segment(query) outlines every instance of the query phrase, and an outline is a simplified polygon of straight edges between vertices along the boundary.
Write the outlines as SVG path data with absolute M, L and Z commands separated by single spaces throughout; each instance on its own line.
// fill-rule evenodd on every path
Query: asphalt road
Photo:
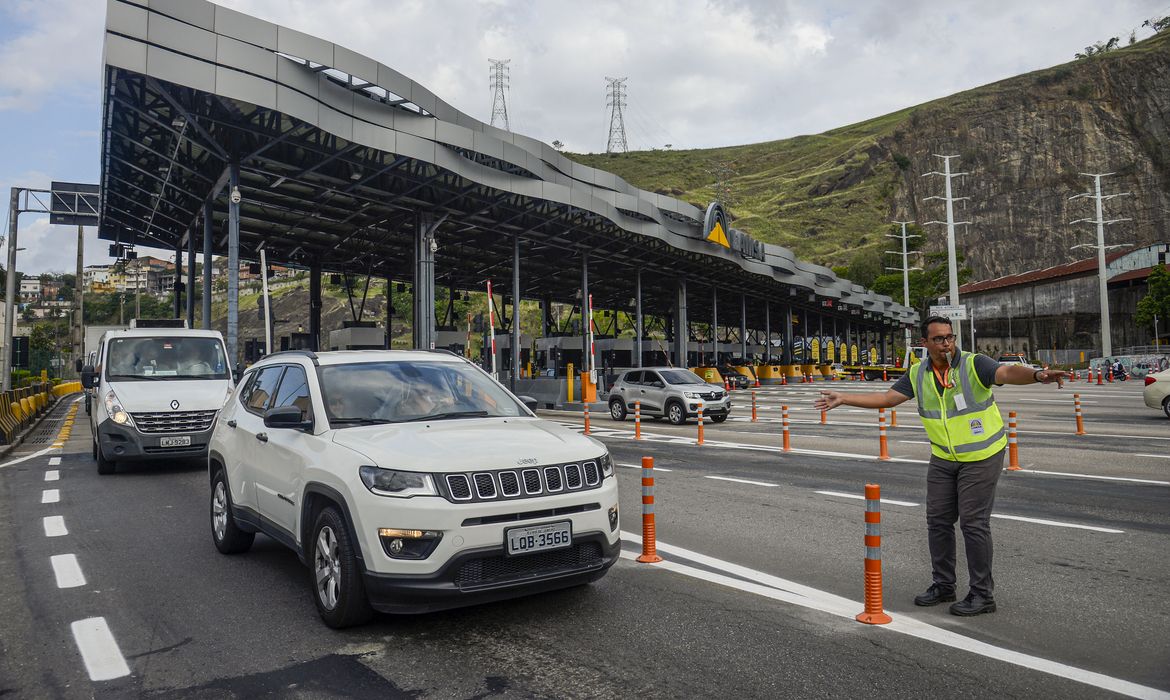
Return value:
M 706 445 L 694 445 L 696 428 L 646 420 L 642 442 L 633 440 L 633 423 L 593 416 L 592 429 L 621 465 L 637 465 L 643 455 L 656 458 L 660 564 L 639 564 L 639 469 L 619 468 L 626 553 L 606 578 L 589 586 L 508 602 L 418 617 L 381 616 L 365 627 L 339 632 L 326 628 L 315 615 L 306 570 L 293 554 L 261 535 L 250 553 L 226 558 L 210 542 L 207 475 L 202 463 L 154 463 L 98 477 L 83 419 L 58 451 L 35 444 L 9 455 L 0 469 L 0 697 L 376 697 L 380 698 L 593 697 L 844 697 L 1101 697 L 1115 693 L 1170 698 L 1170 625 L 1166 558 L 1170 516 L 1170 421 L 1141 405 L 1139 382 L 1101 387 L 1080 385 L 1088 435 L 1075 437 L 1070 388 L 1012 387 L 997 391 L 1003 410 L 1019 410 L 1021 470 L 1001 477 L 994 522 L 997 614 L 958 619 L 940 608 L 915 608 L 910 599 L 929 584 L 923 503 L 926 444 L 911 403 L 904 404 L 889 440 L 895 461 L 879 462 L 874 412 L 833 410 L 824 426 L 810 406 L 819 385 L 759 389 L 760 421 L 751 422 L 747 392 L 737 392 L 735 415 L 721 426 L 705 426 Z M 862 609 L 862 489 L 866 481 L 882 485 L 885 607 L 895 622 L 878 628 L 852 620 Z M 793 452 L 780 451 L 779 405 L 791 406 Z M 87 661 L 80 649 L 88 635 L 107 641 Z M 543 416 L 581 428 L 580 416 L 550 412 Z M 884 388 L 888 384 L 842 385 L 847 390 Z M 49 425 L 60 426 L 67 404 L 61 404 Z

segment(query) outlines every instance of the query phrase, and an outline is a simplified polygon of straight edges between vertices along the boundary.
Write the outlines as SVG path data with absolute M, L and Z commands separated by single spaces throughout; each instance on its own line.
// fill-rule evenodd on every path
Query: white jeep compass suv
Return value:
M 524 404 L 474 364 L 444 351 L 291 351 L 272 354 L 248 369 L 217 419 L 210 444 L 211 526 L 215 546 L 226 555 L 247 550 L 259 531 L 291 547 L 308 566 L 316 607 L 327 625 L 338 628 L 366 622 L 374 611 L 401 613 L 434 611 L 572 586 L 600 579 L 617 559 L 620 548 L 617 487 L 611 458 L 601 443 L 535 416 Z

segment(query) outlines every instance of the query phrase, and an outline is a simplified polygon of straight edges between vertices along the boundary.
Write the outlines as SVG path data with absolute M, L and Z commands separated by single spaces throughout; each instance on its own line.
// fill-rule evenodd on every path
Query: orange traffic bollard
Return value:
M 751 395 L 752 405 L 751 422 L 758 422 L 757 407 L 757 401 L 756 392 L 752 390 Z
M 893 620 L 884 612 L 882 594 L 881 543 L 880 485 L 865 484 L 866 509 L 864 518 L 866 527 L 864 540 L 866 549 L 864 564 L 864 590 L 865 608 L 863 612 L 858 614 L 855 619 L 865 624 L 888 624 Z
M 635 439 L 638 440 L 642 439 L 641 432 L 641 425 L 640 400 L 635 401 L 634 423 L 635 425 Z
M 1079 394 L 1074 394 L 1074 401 L 1076 424 L 1077 428 L 1076 435 L 1085 435 L 1086 433 L 1084 429 L 1081 403 Z
M 897 420 L 896 409 L 891 408 L 891 417 L 890 428 L 894 428 L 898 427 Z
M 1103 383 L 1102 371 L 1100 367 L 1097 370 L 1097 382 L 1096 380 L 1097 385 L 1102 385 Z
M 636 560 L 642 563 L 652 563 L 661 562 L 662 558 L 656 554 L 655 498 L 654 493 L 654 461 L 652 457 L 642 457 L 642 553 Z
M 731 385 L 729 379 L 726 377 L 724 377 L 724 386 L 725 390 L 729 393 L 731 392 Z
M 584 434 L 589 436 L 590 432 L 590 416 L 588 403 L 584 403 Z
M 787 371 L 785 371 L 781 376 L 781 385 L 782 385 L 786 386 L 788 382 L 787 381 Z
M 788 406 L 784 405 L 782 408 L 782 420 L 783 442 L 783 451 L 787 452 L 791 451 L 790 440 L 790 432 L 788 410 Z
M 1009 411 L 1009 422 L 1008 441 L 1009 463 L 1008 470 L 1020 470 L 1018 455 L 1016 411 Z
M 879 408 L 879 441 L 880 449 L 879 460 L 889 460 L 888 443 L 885 410 L 884 408 Z
M 1105 375 L 1107 383 L 1112 383 L 1113 381 L 1113 373 L 1112 368 L 1110 368 L 1106 371 Z
M 883 375 L 882 373 L 883 379 L 883 381 L 888 381 L 888 375 L 886 370 L 884 368 L 883 371 Z
M 827 411 L 825 410 L 821 410 L 820 415 L 820 423 L 823 424 L 827 424 Z
M 704 445 L 704 427 L 703 404 L 700 400 L 698 404 L 697 429 L 697 445 Z

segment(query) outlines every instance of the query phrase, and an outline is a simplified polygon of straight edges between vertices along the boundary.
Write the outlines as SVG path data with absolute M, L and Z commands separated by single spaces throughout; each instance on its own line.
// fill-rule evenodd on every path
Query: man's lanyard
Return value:
M 949 365 L 947 372 L 941 373 L 934 365 L 932 360 L 931 363 L 931 367 L 933 372 L 939 383 L 945 389 L 953 388 L 953 385 L 948 383 L 947 379 L 950 369 Z

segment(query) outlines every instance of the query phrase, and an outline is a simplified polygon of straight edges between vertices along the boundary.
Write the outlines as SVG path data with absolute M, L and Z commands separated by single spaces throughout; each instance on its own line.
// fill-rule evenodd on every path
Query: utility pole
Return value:
M 1107 289 L 1107 275 L 1105 253 L 1107 248 L 1125 247 L 1122 245 L 1106 246 L 1104 240 L 1104 226 L 1130 220 L 1129 218 L 1105 220 L 1103 216 L 1103 201 L 1117 197 L 1128 196 L 1133 193 L 1125 193 L 1101 195 L 1101 178 L 1113 175 L 1114 173 L 1095 174 L 1091 173 L 1079 173 L 1094 180 L 1094 191 L 1082 193 L 1070 197 L 1069 201 L 1083 197 L 1092 197 L 1095 201 L 1096 219 L 1085 218 L 1073 221 L 1070 225 L 1081 223 L 1096 223 L 1097 241 L 1095 246 L 1091 244 L 1081 244 L 1072 248 L 1092 247 L 1097 249 L 1097 259 L 1099 275 L 1099 285 L 1102 351 L 1105 358 L 1112 355 L 1111 329 Z
M 916 234 L 907 234 L 906 226 L 915 222 L 896 221 L 892 222 L 901 226 L 901 234 L 885 234 L 888 237 L 901 239 L 901 250 L 902 264 L 901 269 L 903 276 L 904 300 L 904 306 L 910 308 L 908 272 L 912 270 L 922 270 L 918 267 L 910 268 L 908 264 L 908 257 L 911 251 L 908 250 L 908 239 L 922 237 Z M 911 330 L 907 327 L 904 331 L 905 351 L 908 355 L 911 344 Z M 884 269 L 896 271 L 900 268 L 885 267 Z M 900 254 L 896 251 L 884 251 L 888 254 Z M 907 361 L 906 366 L 910 366 Z M 916 253 L 921 251 L 912 251 Z
M 951 159 L 958 158 L 958 155 L 945 155 L 931 154 L 944 160 L 944 172 L 931 171 L 921 176 L 943 176 L 945 183 L 945 197 L 933 196 L 924 198 L 924 201 L 933 200 L 944 200 L 946 204 L 946 221 L 928 221 L 925 225 L 940 224 L 946 223 L 949 282 L 948 305 L 959 305 L 958 280 L 958 272 L 956 260 L 955 224 L 969 224 L 969 221 L 958 222 L 954 221 L 953 202 L 968 200 L 968 197 L 954 197 L 952 187 L 951 180 L 956 177 L 967 176 L 967 172 L 951 173 Z M 961 339 L 961 322 L 955 320 L 952 325 L 957 339 Z
M 83 313 L 84 303 L 83 266 L 84 234 L 84 227 L 79 225 L 77 229 L 76 272 L 74 291 L 74 297 L 76 320 L 74 327 L 73 348 L 75 357 L 84 359 L 84 317 Z
M 628 151 L 623 112 L 626 96 L 625 87 L 626 77 L 620 78 L 606 77 L 607 85 L 607 105 L 610 109 L 610 124 L 606 152 L 611 153 L 620 152 L 624 153 Z
M 491 127 L 498 125 L 506 131 L 510 131 L 509 121 L 505 96 L 505 91 L 510 89 L 510 59 L 488 59 L 490 65 L 489 82 L 490 88 L 493 92 L 492 111 L 490 122 Z

